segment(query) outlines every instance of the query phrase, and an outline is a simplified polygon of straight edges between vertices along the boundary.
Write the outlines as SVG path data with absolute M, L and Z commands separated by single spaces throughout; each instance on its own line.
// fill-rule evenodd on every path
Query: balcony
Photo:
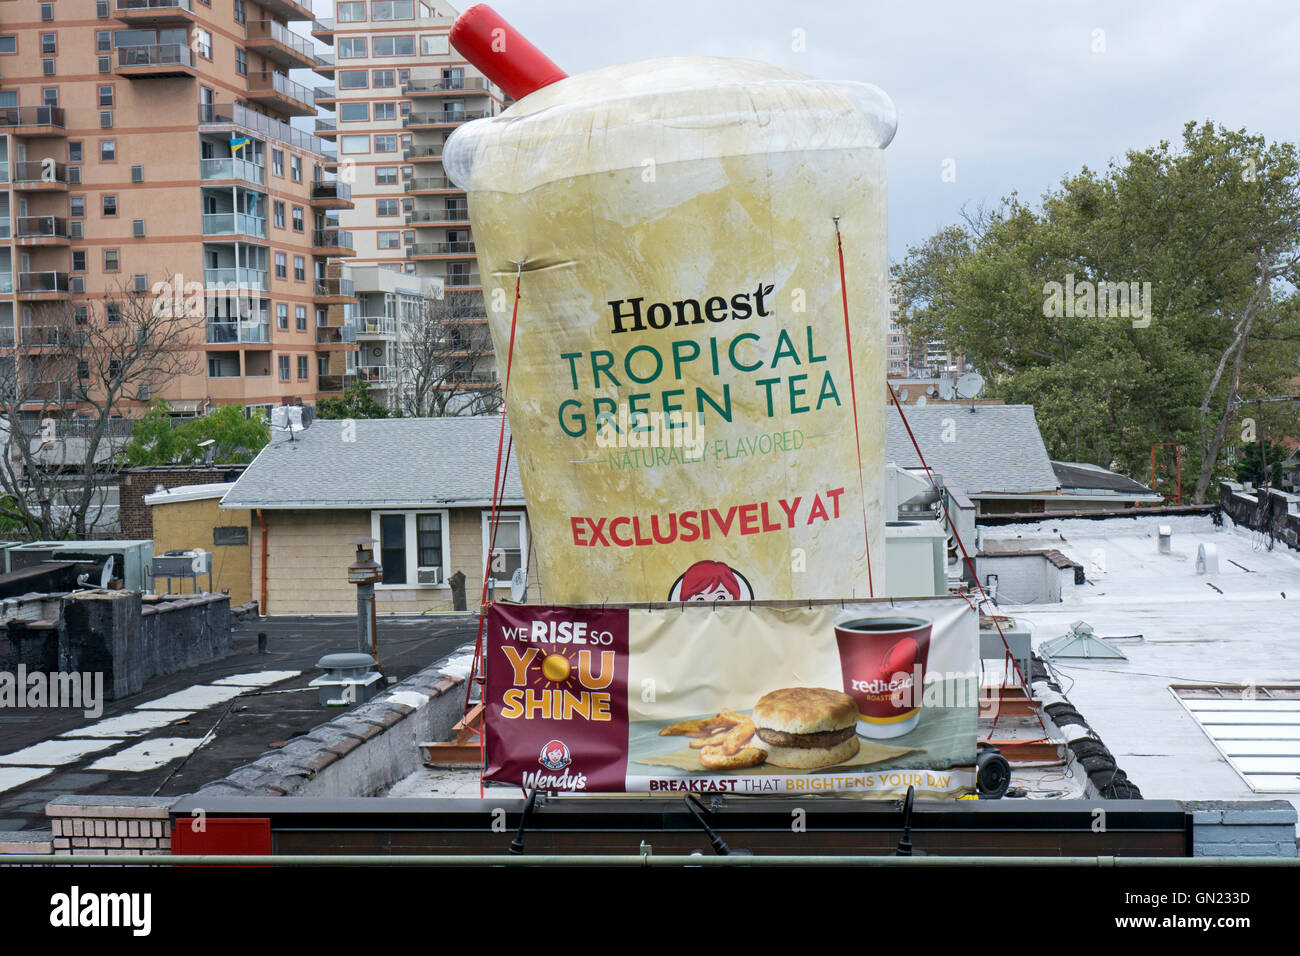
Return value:
M 203 214 L 203 236 L 243 236 L 258 239 L 265 239 L 267 235 L 265 218 L 253 216 L 248 214 L 231 212 L 229 213 Z
M 208 320 L 206 330 L 206 344 L 265 344 L 269 342 L 269 322 L 265 320 L 257 321 L 218 321 Z
M 311 40 L 294 33 L 281 24 L 271 20 L 249 20 L 246 26 L 246 48 L 260 54 L 265 58 L 288 68 L 314 68 L 317 62 Z
M 315 122 L 315 134 L 322 139 L 333 140 L 337 137 L 337 126 L 334 120 L 318 117 Z
M 60 347 L 84 347 L 87 337 L 86 332 L 71 330 L 65 326 L 45 325 L 24 325 L 19 326 L 20 332 L 19 344 L 24 347 L 31 348 Z
M 435 144 L 426 144 L 416 145 L 409 149 L 403 150 L 403 159 L 408 162 L 424 162 L 441 161 L 443 153 L 444 144 L 440 142 Z
M 270 109 L 293 116 L 314 116 L 316 112 L 315 95 L 312 90 L 293 81 L 283 74 L 272 72 L 250 72 L 247 77 L 248 87 L 246 98 L 259 103 Z
M 15 347 L 15 333 L 12 324 L 8 323 L 0 324 L 0 348 L 11 348 Z
M 0 294 L 9 294 L 14 291 L 13 280 L 13 276 L 11 272 L 0 272 Z
M 312 256 L 348 257 L 356 255 L 352 233 L 346 230 L 336 229 L 312 230 Z
M 391 365 L 381 365 L 377 366 L 358 366 L 348 372 L 344 377 L 351 383 L 363 381 L 375 387 L 388 387 L 396 383 L 397 379 L 396 367 Z
M 481 281 L 479 273 L 464 273 L 462 274 L 451 274 L 444 277 L 444 283 L 446 288 L 458 289 L 481 288 Z
M 293 0 L 258 0 L 258 4 L 271 16 L 278 17 L 287 21 L 313 21 L 313 15 L 308 6 L 303 5 Z
M 324 326 L 316 328 L 315 341 L 318 346 L 352 346 L 356 344 L 357 331 L 353 326 L 345 325 L 343 326 Z
M 437 110 L 433 111 L 413 111 L 407 116 L 403 118 L 403 127 L 407 129 L 434 128 L 460 125 L 468 121 L 486 117 L 491 114 L 485 110 Z
M 316 87 L 314 94 L 315 105 L 320 108 L 334 111 L 337 100 L 336 86 L 330 85 Z
M 244 268 L 217 268 L 204 270 L 204 282 L 208 292 L 219 290 L 237 291 L 242 289 L 269 290 L 267 271 Z
M 69 240 L 66 220 L 60 217 L 48 216 L 21 217 L 17 219 L 15 238 L 18 245 L 30 246 L 67 245 Z
M 232 157 L 227 158 L 201 159 L 200 164 L 201 179 L 205 182 L 216 181 L 228 181 L 241 182 L 264 187 L 266 180 L 264 167 L 247 160 Z
M 46 160 L 45 162 L 18 162 L 13 165 L 13 175 L 12 188 L 16 191 L 38 192 L 43 191 L 51 191 L 62 192 L 67 190 L 68 182 L 66 165 Z
M 52 271 L 43 271 L 39 272 L 19 272 L 16 292 L 19 298 L 38 300 L 65 298 L 69 293 L 69 278 L 67 273 Z
M 394 317 L 386 316 L 366 316 L 355 319 L 357 338 L 378 339 L 395 339 L 397 335 L 397 321 Z
M 58 107 L 44 106 L 30 106 L 26 107 L 8 107 L 0 108 L 0 133 L 8 132 L 15 135 L 31 137 L 57 136 L 61 137 L 66 135 L 66 123 L 64 110 Z
M 282 121 L 257 112 L 241 104 L 226 105 L 199 105 L 199 128 L 224 128 L 233 127 L 261 138 L 279 141 L 322 157 L 326 156 L 325 143 L 317 137 L 294 128 Z
M 114 7 L 114 16 L 119 20 L 132 25 L 159 24 L 184 24 L 195 20 L 191 0 L 116 0 Z
M 487 92 L 487 84 L 485 79 L 478 77 L 444 77 L 425 79 L 413 79 L 402 86 L 402 94 L 414 98 L 425 96 L 433 96 L 466 91 Z
M 9 183 L 9 175 L 10 171 L 8 162 L 0 162 L 0 183 Z
M 339 392 L 343 391 L 343 376 L 332 374 L 324 374 L 318 376 L 317 383 L 317 392 L 322 393 Z
M 349 184 L 335 180 L 329 181 L 320 180 L 312 182 L 310 190 L 310 203 L 313 207 L 327 209 L 351 209 L 355 206 L 351 200 L 351 188 Z
M 423 194 L 446 192 L 464 192 L 448 178 L 444 176 L 427 176 L 425 177 L 415 177 L 404 184 L 406 193 Z
M 459 207 L 438 209 L 425 209 L 417 207 L 414 214 L 404 218 L 407 225 L 431 226 L 467 223 L 469 222 L 468 208 Z
M 335 20 L 328 18 L 313 19 L 311 30 L 312 37 L 319 40 L 328 45 L 333 45 L 334 39 L 334 30 Z
M 354 280 L 342 278 L 325 278 L 316 280 L 315 287 L 315 297 L 316 301 L 337 302 L 352 302 L 356 300 Z
M 476 255 L 475 243 L 471 240 L 465 241 L 417 243 L 407 246 L 406 251 L 407 258 L 421 259 L 426 258 L 466 258 Z
M 194 53 L 186 46 L 178 44 L 118 47 L 115 53 L 115 72 L 122 77 L 146 79 L 196 76 Z
M 315 53 L 316 62 L 313 68 L 316 73 L 327 79 L 333 79 L 335 75 L 336 67 L 334 55 L 326 53 Z

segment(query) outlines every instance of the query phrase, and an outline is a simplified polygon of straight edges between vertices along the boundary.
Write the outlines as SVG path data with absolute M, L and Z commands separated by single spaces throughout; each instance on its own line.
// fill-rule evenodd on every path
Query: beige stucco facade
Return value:
M 154 534 L 154 555 L 160 555 L 169 550 L 199 549 L 212 552 L 212 586 L 215 591 L 229 593 L 232 607 L 252 600 L 250 572 L 251 543 L 255 539 L 249 526 L 250 516 L 248 511 L 221 511 L 218 496 L 204 499 L 158 504 L 152 507 Z M 245 544 L 215 544 L 214 528 L 242 525 L 248 532 Z M 201 588 L 207 588 L 206 575 L 198 581 Z M 174 584 L 173 590 L 179 589 L 179 584 Z

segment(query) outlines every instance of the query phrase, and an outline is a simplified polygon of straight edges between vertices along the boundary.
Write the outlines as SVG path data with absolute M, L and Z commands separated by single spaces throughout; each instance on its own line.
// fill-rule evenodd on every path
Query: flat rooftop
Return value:
M 1055 548 L 1084 566 L 1088 583 L 1063 589 L 1062 603 L 1022 605 L 1000 602 L 999 610 L 1030 626 L 1034 648 L 1065 633 L 1075 621 L 1086 621 L 1100 638 L 1142 636 L 1113 642 L 1129 660 L 1049 660 L 1065 693 L 1148 799 L 1214 800 L 1287 799 L 1300 809 L 1300 776 L 1274 775 L 1269 782 L 1279 790 L 1252 790 L 1170 688 L 1178 684 L 1235 685 L 1226 692 L 1229 698 L 1264 697 L 1269 684 L 1300 685 L 1300 555 L 1260 533 L 1235 526 L 1225 517 L 1217 527 L 1210 516 L 1166 516 L 1052 520 L 982 529 L 987 546 L 1013 539 L 1025 549 Z M 1205 544 L 1217 550 L 1218 572 L 1197 574 L 1198 547 Z M 1158 528 L 1164 524 L 1172 529 L 1171 554 L 1159 553 Z M 1285 744 L 1263 744 L 1275 752 L 1300 758 L 1300 750 Z

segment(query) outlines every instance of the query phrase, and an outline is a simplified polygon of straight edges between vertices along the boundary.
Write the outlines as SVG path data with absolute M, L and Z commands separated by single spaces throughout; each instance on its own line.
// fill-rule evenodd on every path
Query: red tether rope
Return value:
M 856 396 L 856 385 L 853 364 L 853 352 L 842 241 L 836 216 L 834 221 L 835 226 L 844 317 L 849 370 L 852 406 L 858 462 L 859 499 L 861 503 L 868 575 L 869 595 L 874 598 L 874 586 L 871 565 L 869 535 L 865 499 L 865 491 L 862 474 L 863 468 Z

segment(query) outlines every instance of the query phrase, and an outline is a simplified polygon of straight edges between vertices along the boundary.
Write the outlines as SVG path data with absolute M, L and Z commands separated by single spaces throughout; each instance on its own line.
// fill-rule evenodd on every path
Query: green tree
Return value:
M 345 389 L 342 398 L 325 398 L 318 400 L 316 408 L 316 417 L 320 419 L 369 419 L 390 417 L 390 410 L 371 395 L 369 384 L 363 380 Z
M 1261 465 L 1264 457 L 1268 461 L 1270 476 L 1269 482 L 1274 489 L 1280 487 L 1282 479 L 1282 464 L 1290 453 L 1284 445 L 1265 439 L 1263 443 L 1263 454 L 1259 443 L 1245 445 L 1235 470 L 1236 480 L 1243 483 L 1249 482 L 1257 486 L 1263 485 L 1264 470 Z
M 901 322 L 914 340 L 940 339 L 975 362 L 1002 398 L 1034 405 L 1049 449 L 1055 456 L 1084 458 L 1140 476 L 1146 472 L 1152 442 L 1178 442 L 1187 447 L 1199 502 L 1213 479 L 1226 472 L 1222 454 L 1230 427 L 1253 397 L 1284 392 L 1300 357 L 1300 304 L 1293 286 L 1300 260 L 1300 159 L 1294 146 L 1204 123 L 1186 125 L 1180 149 L 1167 142 L 1111 162 L 1103 173 L 1084 168 L 1047 193 L 1036 210 L 1013 195 L 993 212 L 940 231 L 894 266 Z M 1138 283 L 1137 312 L 1119 296 L 1119 283 Z
M 152 402 L 147 413 L 136 422 L 131 437 L 123 448 L 121 458 L 124 465 L 135 466 L 175 464 L 199 464 L 209 461 L 224 463 L 248 463 L 270 439 L 269 428 L 262 413 L 246 416 L 244 408 L 238 405 L 221 405 L 202 417 L 174 421 L 170 415 L 169 405 L 164 399 Z

